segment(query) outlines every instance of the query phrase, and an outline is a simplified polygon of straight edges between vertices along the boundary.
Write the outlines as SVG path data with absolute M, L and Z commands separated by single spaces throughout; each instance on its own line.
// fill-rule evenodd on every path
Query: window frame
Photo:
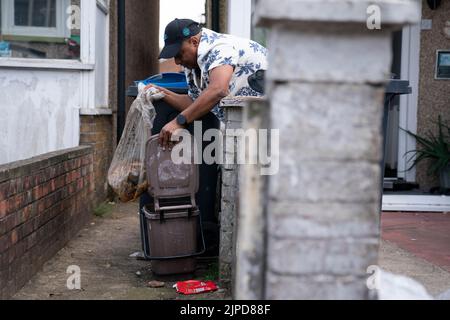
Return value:
M 16 26 L 14 23 L 14 0 L 0 0 L 2 8 L 2 34 L 6 36 L 34 37 L 47 38 L 66 38 L 70 37 L 70 30 L 67 26 L 66 19 L 67 15 L 66 11 L 68 6 L 70 6 L 70 0 L 56 0 L 56 27 L 46 27 L 24 26 Z
M 95 10 L 97 6 L 97 1 L 87 0 L 81 0 L 80 5 L 81 3 L 81 32 L 80 36 L 81 40 L 81 50 L 79 60 L 61 59 L 40 59 L 22 58 L 0 57 L 0 68 L 23 68 L 42 69 L 65 70 L 95 71 L 95 49 L 93 44 L 95 43 L 95 33 L 88 31 L 95 29 Z
M 449 81 L 450 79 L 450 77 L 448 76 L 443 76 L 439 74 L 439 69 L 440 63 L 439 58 L 440 60 L 440 55 L 444 53 L 446 54 L 450 54 L 450 49 L 439 49 L 437 50 L 436 51 L 435 75 L 434 79 L 436 80 L 440 80 Z
M 107 38 L 109 43 L 109 23 L 110 19 L 108 7 L 108 15 L 104 9 L 98 6 L 99 2 L 91 0 L 80 0 L 81 7 L 80 18 L 81 26 L 80 35 L 81 41 L 80 60 L 60 59 L 40 59 L 20 58 L 0 57 L 0 73 L 3 68 L 21 69 L 38 70 L 56 70 L 66 72 L 75 72 L 79 74 L 79 79 L 81 85 L 79 94 L 81 98 L 79 109 L 80 115 L 112 115 L 112 110 L 102 105 L 97 106 L 95 101 L 96 93 L 96 88 L 95 84 L 97 71 L 96 64 L 96 31 L 96 20 L 97 10 L 103 11 L 107 16 Z M 107 62 L 105 69 L 107 75 L 104 90 L 108 90 L 109 72 L 109 45 L 106 48 L 105 58 Z M 108 93 L 106 93 L 107 105 L 109 106 Z M 109 5 L 109 0 L 103 2 Z

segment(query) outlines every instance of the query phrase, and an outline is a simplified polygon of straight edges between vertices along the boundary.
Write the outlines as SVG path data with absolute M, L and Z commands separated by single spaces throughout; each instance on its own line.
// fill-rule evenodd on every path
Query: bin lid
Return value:
M 145 158 L 146 172 L 149 185 L 148 193 L 157 200 L 170 198 L 171 199 L 186 197 L 190 197 L 192 203 L 196 203 L 194 199 L 199 187 L 199 169 L 194 160 L 195 146 L 194 136 L 190 136 L 190 164 L 177 164 L 172 161 L 172 151 L 167 149 L 163 150 L 159 143 L 159 135 L 155 135 L 150 138 L 146 145 L 146 154 Z
M 137 87 L 139 83 L 143 83 L 144 85 L 153 84 L 164 88 L 171 89 L 183 89 L 187 90 L 188 86 L 185 75 L 184 73 L 161 73 L 163 74 L 158 74 L 150 77 L 144 80 L 138 81 L 134 81 Z

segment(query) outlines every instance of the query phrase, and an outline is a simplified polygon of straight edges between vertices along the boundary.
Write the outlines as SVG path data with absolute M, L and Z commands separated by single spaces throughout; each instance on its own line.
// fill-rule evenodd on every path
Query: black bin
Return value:
M 196 201 L 199 208 L 203 227 L 203 233 L 208 255 L 218 255 L 219 247 L 219 227 L 216 207 L 216 195 L 219 169 L 217 164 L 210 165 L 202 163 L 199 168 L 199 190 L 196 196 Z M 154 84 L 172 91 L 179 94 L 188 94 L 188 87 L 184 73 L 164 73 L 153 76 L 142 82 L 145 84 Z M 152 131 L 152 135 L 159 134 L 164 126 L 171 121 L 176 118 L 179 112 L 170 105 L 161 100 L 154 103 L 156 115 Z M 141 235 L 143 250 L 147 247 L 145 234 L 147 226 L 145 222 L 145 215 L 142 208 L 152 202 L 152 198 L 146 193 L 140 197 L 140 212 L 141 230 L 143 234 Z M 197 121 L 202 121 L 202 134 L 211 129 L 220 129 L 220 122 L 214 114 L 210 112 Z M 138 93 L 137 83 L 127 89 L 127 96 L 136 97 Z M 194 125 L 192 124 L 187 128 L 191 134 L 194 134 Z M 211 142 L 203 142 L 203 149 Z M 202 237 L 199 233 L 198 238 Z

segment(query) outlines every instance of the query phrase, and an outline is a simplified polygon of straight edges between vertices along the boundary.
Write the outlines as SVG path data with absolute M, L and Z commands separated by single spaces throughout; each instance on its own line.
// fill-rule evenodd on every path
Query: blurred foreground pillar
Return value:
M 354 0 L 259 0 L 255 6 L 257 23 L 269 29 L 268 45 L 270 56 L 267 86 L 271 128 L 280 130 L 279 172 L 267 179 L 258 178 L 251 166 L 242 166 L 240 213 L 242 220 L 239 224 L 235 299 L 361 299 L 376 298 L 366 286 L 368 266 L 377 265 L 379 234 L 381 161 L 382 155 L 382 121 L 385 86 L 390 74 L 392 56 L 391 33 L 406 24 L 417 23 L 420 18 L 420 3 L 416 1 L 382 0 L 378 1 Z M 247 112 L 243 127 L 254 127 L 256 112 Z M 264 226 L 252 227 L 252 221 L 264 221 Z M 255 232 L 261 235 L 255 247 Z M 272 153 L 278 151 L 272 145 Z

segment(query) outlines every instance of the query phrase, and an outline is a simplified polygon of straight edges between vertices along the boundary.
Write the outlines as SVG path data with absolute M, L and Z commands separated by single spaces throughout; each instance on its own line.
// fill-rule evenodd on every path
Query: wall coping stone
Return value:
M 261 102 L 266 101 L 265 97 L 244 96 L 236 96 L 234 97 L 230 97 L 222 99 L 220 103 L 220 108 L 232 108 L 241 107 L 239 108 L 247 107 L 249 103 L 254 102 Z
M 403 26 L 406 24 L 414 24 L 420 22 L 421 18 L 420 2 L 416 0 L 347 0 L 343 1 L 339 0 L 260 0 L 255 11 L 255 22 L 260 26 L 270 26 L 276 24 L 287 22 L 306 25 L 315 22 L 320 22 L 321 25 L 332 24 L 344 24 L 348 25 L 361 24 L 365 26 L 368 17 L 367 8 L 371 5 L 379 5 L 381 12 L 382 28 L 388 27 Z
M 27 159 L 0 165 L 0 183 L 11 179 L 32 174 L 34 172 L 54 165 L 61 162 L 83 156 L 92 153 L 92 146 L 80 146 L 78 147 L 60 150 L 44 154 Z
M 80 116 L 111 116 L 113 113 L 112 109 L 108 108 L 81 108 L 80 111 Z

